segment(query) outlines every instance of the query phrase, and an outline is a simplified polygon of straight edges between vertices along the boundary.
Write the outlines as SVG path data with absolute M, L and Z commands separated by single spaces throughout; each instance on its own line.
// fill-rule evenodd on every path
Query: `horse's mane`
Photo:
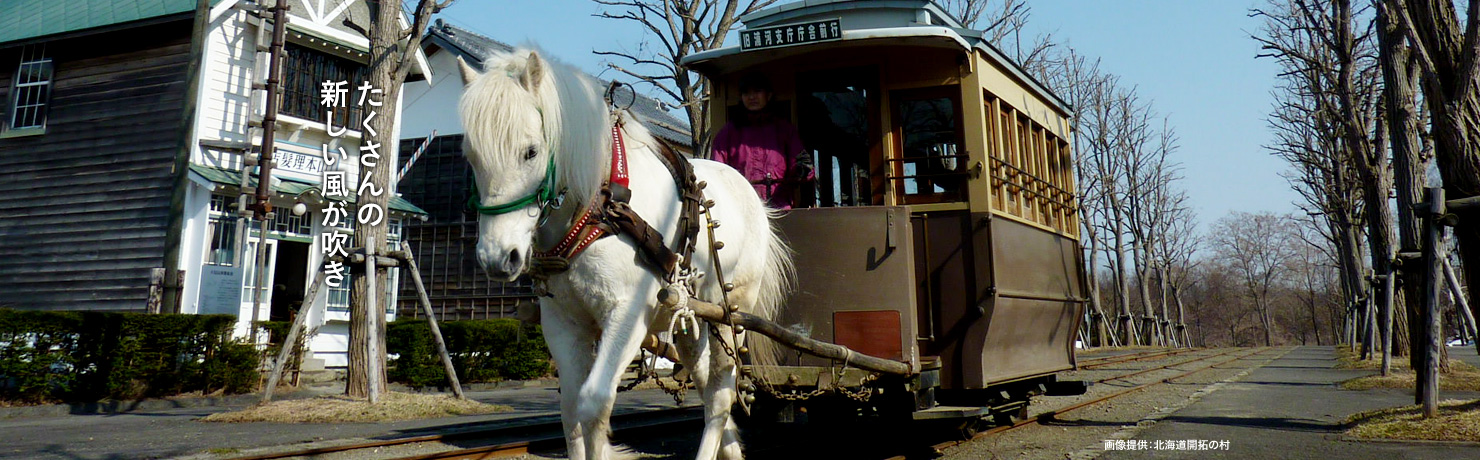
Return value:
M 566 189 L 566 200 L 576 203 L 587 203 L 597 194 L 610 169 L 611 133 L 612 118 L 603 98 L 603 92 L 593 80 L 569 65 L 548 59 L 529 49 L 517 49 L 509 53 L 496 55 L 485 61 L 485 75 L 467 85 L 460 106 L 470 142 L 492 143 L 494 136 L 472 130 L 489 130 L 518 116 L 517 104 L 533 103 L 542 116 L 546 146 L 552 147 L 558 172 L 558 185 Z M 637 144 L 656 145 L 647 130 L 639 123 L 626 123 L 625 128 L 630 150 Z M 540 82 L 532 93 L 521 86 L 520 79 L 531 64 L 532 59 L 538 59 L 543 73 Z M 491 168 L 514 167 L 518 155 L 503 155 L 507 158 L 490 157 L 484 166 Z M 474 145 L 474 150 L 485 155 L 491 152 L 515 152 L 508 146 L 500 150 L 494 145 Z M 622 115 L 631 121 L 630 115 Z

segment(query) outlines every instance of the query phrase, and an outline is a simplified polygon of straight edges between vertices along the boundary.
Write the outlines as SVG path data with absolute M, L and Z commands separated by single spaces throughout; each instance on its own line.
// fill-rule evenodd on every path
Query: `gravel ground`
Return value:
M 1231 378 L 1248 369 L 1265 363 L 1280 354 L 1280 350 L 1265 350 L 1256 356 L 1227 363 L 1176 381 L 1169 385 L 1160 385 L 1077 410 L 1043 426 L 1028 426 L 946 449 L 942 458 L 968 460 L 998 458 L 1063 459 L 1067 454 L 1101 444 L 1104 439 L 1130 436 L 1123 430 L 1160 411 L 1169 412 L 1186 404 L 1192 396 L 1211 384 Z M 1213 349 L 1104 366 L 1099 368 L 1060 374 L 1060 380 L 1099 380 L 1169 364 L 1190 363 L 1133 377 L 1129 382 L 1117 380 L 1092 386 L 1085 395 L 1066 397 L 1037 397 L 1030 407 L 1030 413 L 1037 415 L 1149 382 L 1157 381 L 1180 373 L 1256 351 L 1252 349 Z M 658 459 L 680 459 L 693 457 L 698 431 L 653 439 L 633 440 L 626 445 L 641 458 Z M 516 457 L 525 460 L 551 460 L 564 458 L 564 451 L 553 450 Z M 871 436 L 855 433 L 845 444 L 866 444 Z M 1081 354 L 1081 360 L 1136 351 Z M 796 454 L 798 458 L 829 458 L 812 453 Z M 1231 351 L 1230 354 L 1200 362 L 1194 360 Z M 765 457 L 750 452 L 750 458 L 776 458 L 774 452 L 768 452 Z M 836 453 L 851 458 L 853 454 Z
M 1092 449 L 1103 444 L 1103 440 L 1130 438 L 1140 429 L 1194 401 L 1203 394 L 1216 390 L 1218 382 L 1236 380 L 1249 370 L 1265 364 L 1284 353 L 1289 349 L 1268 349 L 1246 358 L 1215 366 L 1187 377 L 1173 380 L 1170 384 L 1155 386 L 1103 402 L 1078 409 L 1041 424 L 1026 426 L 946 449 L 944 459 L 972 460 L 1005 458 L 1030 459 L 1092 458 L 1095 453 Z M 1253 351 L 1246 349 L 1208 361 L 1192 363 L 1133 377 L 1130 383 L 1117 380 L 1093 386 L 1085 395 L 1070 397 L 1036 397 L 1029 411 L 1035 415 L 1122 390 L 1129 387 L 1166 378 L 1184 371 L 1196 369 Z M 1183 362 L 1228 351 L 1224 349 L 1212 349 L 1167 358 L 1115 364 L 1104 368 L 1062 374 L 1061 380 L 1096 380 L 1177 362 Z

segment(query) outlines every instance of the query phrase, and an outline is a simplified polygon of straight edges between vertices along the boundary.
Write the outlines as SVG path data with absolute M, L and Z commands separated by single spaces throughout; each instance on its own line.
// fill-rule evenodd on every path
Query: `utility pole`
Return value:
M 258 180 L 252 209 L 260 224 L 257 246 L 255 290 L 250 328 L 250 342 L 255 346 L 258 342 L 258 325 L 266 282 L 267 260 L 267 244 L 269 226 L 275 215 L 270 202 L 272 169 L 274 165 L 275 137 L 275 126 L 280 103 L 280 85 L 281 65 L 286 29 L 286 13 L 289 8 L 285 0 L 277 0 L 275 6 L 270 8 L 273 14 L 272 42 L 269 52 L 269 69 L 265 82 L 266 106 L 262 121 L 263 130 L 261 152 L 258 158 Z

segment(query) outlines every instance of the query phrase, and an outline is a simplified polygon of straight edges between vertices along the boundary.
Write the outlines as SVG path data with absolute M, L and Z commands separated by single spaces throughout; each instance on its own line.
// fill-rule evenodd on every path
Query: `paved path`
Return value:
M 1477 353 L 1476 348 L 1471 346 L 1463 347 L 1448 347 L 1447 351 L 1449 355 L 1450 359 L 1458 359 L 1466 363 L 1476 367 L 1480 367 L 1480 353 Z
M 467 425 L 507 423 L 520 418 L 536 417 L 559 420 L 558 395 L 554 388 L 527 388 L 468 393 L 469 397 L 483 402 L 511 405 L 516 411 L 509 413 L 384 423 L 337 424 L 229 423 L 207 423 L 194 420 L 209 414 L 238 408 L 226 407 L 160 410 L 111 415 L 75 415 L 0 419 L 0 458 L 49 459 L 117 459 L 162 458 L 196 454 L 215 449 L 241 449 L 346 438 L 391 438 L 425 434 L 430 430 L 453 429 Z M 616 412 L 675 407 L 672 398 L 658 390 L 639 390 L 619 394 Z
M 1136 434 L 1133 439 L 1148 442 L 1147 450 L 1108 451 L 1098 459 L 1186 458 L 1207 459 L 1432 459 L 1480 459 L 1480 447 L 1428 444 L 1355 442 L 1342 440 L 1342 420 L 1349 415 L 1363 411 L 1412 403 L 1412 390 L 1379 390 L 1360 392 L 1340 390 L 1334 383 L 1373 373 L 1369 371 L 1331 369 L 1336 363 L 1333 347 L 1300 347 L 1265 366 L 1254 370 L 1236 382 L 1224 384 L 1221 388 Z M 1228 449 L 1203 451 L 1155 450 L 1157 440 L 1185 440 L 1228 441 Z M 1444 394 L 1444 398 L 1477 398 L 1477 394 Z

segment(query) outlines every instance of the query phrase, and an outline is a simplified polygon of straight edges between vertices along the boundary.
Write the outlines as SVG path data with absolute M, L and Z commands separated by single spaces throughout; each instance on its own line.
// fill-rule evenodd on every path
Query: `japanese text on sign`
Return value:
M 840 19 L 829 19 L 829 20 L 745 30 L 740 32 L 741 47 L 745 50 L 792 45 L 841 39 Z

